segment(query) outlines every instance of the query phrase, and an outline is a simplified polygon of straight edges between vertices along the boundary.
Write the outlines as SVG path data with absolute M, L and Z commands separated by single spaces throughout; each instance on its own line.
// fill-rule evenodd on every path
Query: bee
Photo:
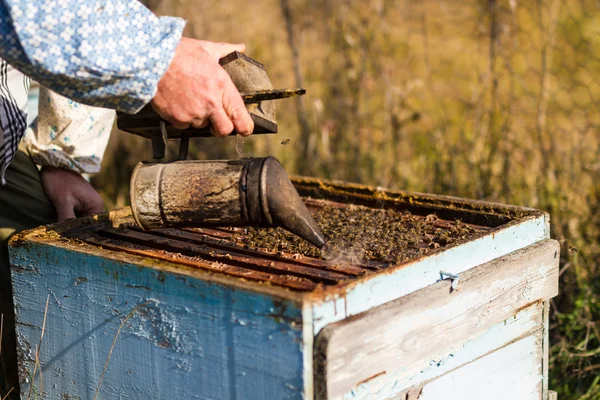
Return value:
M 432 223 L 437 221 L 438 219 L 438 217 L 434 214 L 430 214 L 426 216 L 425 221 L 429 223 Z
M 292 140 L 288 139 L 284 139 L 286 140 L 282 140 L 280 144 L 283 146 L 287 146 L 290 142 Z

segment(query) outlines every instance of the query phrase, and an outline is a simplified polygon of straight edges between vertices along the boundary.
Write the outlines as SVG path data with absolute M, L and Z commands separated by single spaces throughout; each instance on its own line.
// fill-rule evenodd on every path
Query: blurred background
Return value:
M 562 244 L 561 295 L 553 300 L 552 326 L 551 389 L 558 390 L 560 399 L 600 399 L 600 178 L 600 3 L 590 0 L 454 0 L 258 0 L 246 2 L 231 0 L 143 0 L 156 14 L 179 16 L 188 20 L 185 35 L 208 40 L 245 43 L 250 56 L 264 63 L 275 87 L 305 87 L 309 91 L 303 98 L 278 102 L 279 135 L 247 138 L 246 153 L 252 155 L 273 155 L 280 159 L 288 172 L 358 182 L 397 189 L 453 195 L 539 208 L 551 213 L 552 233 Z M 113 134 L 101 173 L 92 179 L 110 207 L 126 205 L 129 178 L 136 161 L 151 158 L 150 143 L 127 134 Z M 191 149 L 192 159 L 235 157 L 235 139 L 195 139 Z

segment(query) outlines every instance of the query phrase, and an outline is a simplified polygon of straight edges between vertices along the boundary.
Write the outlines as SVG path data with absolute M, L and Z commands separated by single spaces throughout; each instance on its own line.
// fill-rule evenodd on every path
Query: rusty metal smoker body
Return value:
M 132 213 L 137 224 L 145 229 L 173 227 L 246 226 L 281 227 L 311 242 L 316 246 L 321 247 L 326 243 L 323 235 L 278 161 L 272 157 L 235 160 L 207 161 L 180 161 L 172 163 L 139 163 L 131 178 L 130 194 Z

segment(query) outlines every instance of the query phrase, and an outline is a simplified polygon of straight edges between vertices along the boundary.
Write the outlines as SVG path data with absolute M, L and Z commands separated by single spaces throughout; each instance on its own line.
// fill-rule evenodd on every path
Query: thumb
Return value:
M 63 199 L 55 203 L 55 207 L 57 214 L 58 221 L 62 221 L 68 219 L 72 219 L 76 218 L 74 206 L 73 202 L 67 199 Z
M 247 47 L 243 44 L 218 43 L 207 42 L 205 45 L 205 49 L 212 55 L 216 58 L 217 61 L 229 54 L 236 51 L 244 53 Z

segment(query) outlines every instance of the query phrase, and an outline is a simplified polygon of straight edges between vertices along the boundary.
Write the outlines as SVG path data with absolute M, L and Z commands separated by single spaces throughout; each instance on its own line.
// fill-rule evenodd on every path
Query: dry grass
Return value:
M 105 363 L 99 380 L 96 388 L 94 396 L 94 400 L 96 400 L 98 397 L 101 385 L 108 367 L 114 349 L 121 331 L 126 322 L 142 307 L 146 306 L 149 302 L 147 302 L 138 305 L 132 309 L 129 313 L 121 322 L 118 328 L 109 351 L 106 362 Z
M 30 385 L 27 399 L 30 400 L 33 392 L 33 388 L 35 384 L 36 373 L 39 367 L 39 378 L 40 384 L 38 392 L 43 394 L 43 382 L 42 369 L 40 363 L 40 351 L 44 336 L 50 296 L 48 294 L 43 317 L 42 329 L 39 342 L 36 348 L 35 355 L 34 369 L 32 375 L 32 380 Z
M 2 398 L 2 400 L 6 400 L 14 390 L 14 387 L 12 387 Z

